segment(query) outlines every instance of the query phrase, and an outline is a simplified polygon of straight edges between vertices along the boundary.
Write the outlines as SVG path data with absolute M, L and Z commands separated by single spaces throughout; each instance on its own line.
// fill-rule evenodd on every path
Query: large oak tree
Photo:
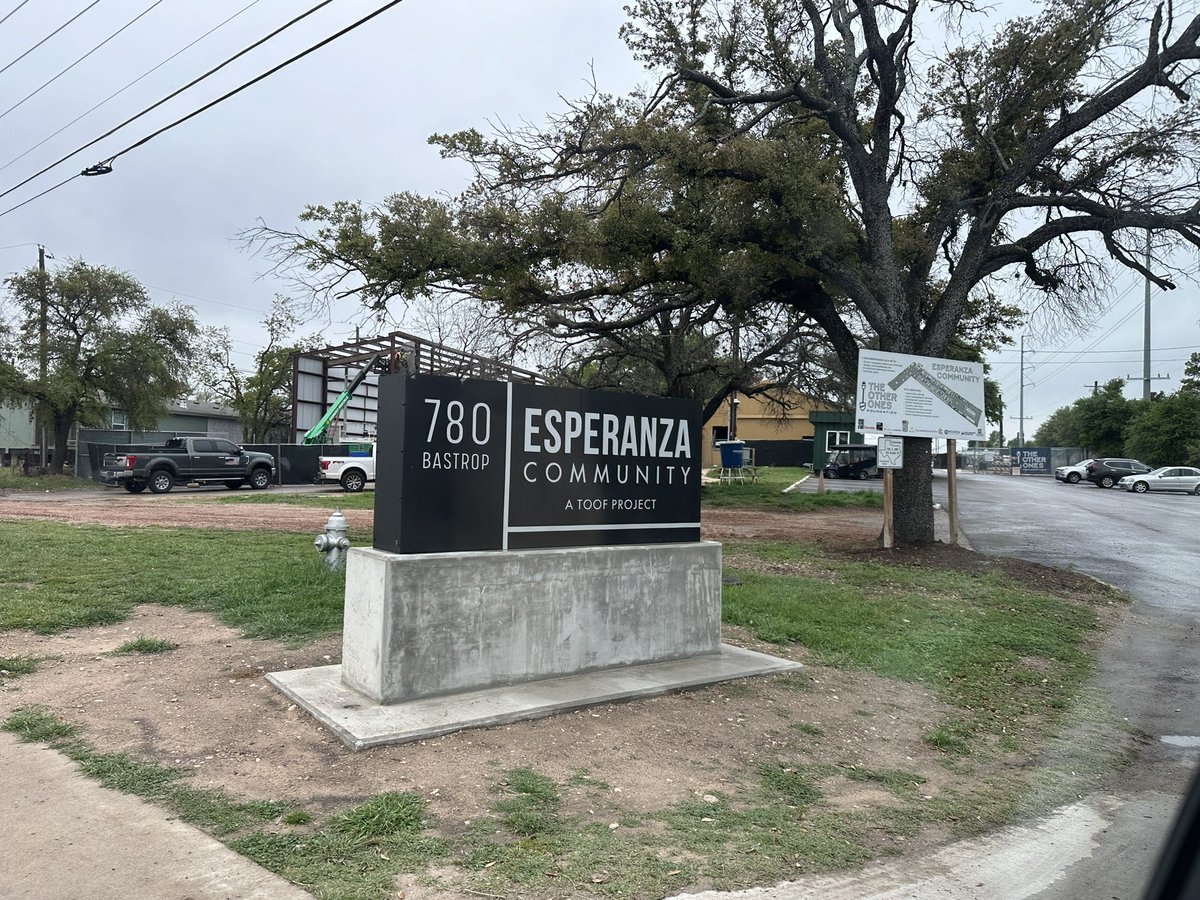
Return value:
M 1001 20 L 963 0 L 635 0 L 623 35 L 658 80 L 654 90 L 618 99 L 596 93 L 539 128 L 509 130 L 487 139 L 474 130 L 437 138 L 444 151 L 475 166 L 476 182 L 453 203 L 399 194 L 377 209 L 346 203 L 307 211 L 316 233 L 259 232 L 309 273 L 327 273 L 329 289 L 353 291 L 375 306 L 432 292 L 460 292 L 527 318 L 547 317 L 567 331 L 612 326 L 642 330 L 661 313 L 716 305 L 724 322 L 754 322 L 760 311 L 786 309 L 790 320 L 820 331 L 846 372 L 855 372 L 859 346 L 932 356 L 950 355 L 956 342 L 990 341 L 1007 316 L 1001 300 L 1015 290 L 1028 311 L 1080 323 L 1096 311 L 1114 266 L 1132 269 L 1164 288 L 1174 287 L 1169 251 L 1200 246 L 1197 108 L 1190 94 L 1200 56 L 1200 16 L 1181 17 L 1174 4 L 1113 0 L 1064 0 L 1035 16 Z M 896 492 L 898 541 L 915 544 L 933 540 L 929 441 L 909 438 Z

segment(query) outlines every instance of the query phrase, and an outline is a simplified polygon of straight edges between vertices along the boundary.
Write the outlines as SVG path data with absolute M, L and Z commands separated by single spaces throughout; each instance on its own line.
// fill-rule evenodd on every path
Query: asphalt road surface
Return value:
M 1067 485 L 1051 478 L 964 474 L 959 477 L 959 524 L 976 550 L 1063 567 L 1070 566 L 1120 587 L 1136 600 L 1134 608 L 1103 649 L 1096 682 L 1118 714 L 1155 739 L 1113 791 L 1121 810 L 1099 840 L 1098 850 L 1070 868 L 1063 879 L 1036 896 L 1042 900 L 1140 897 L 1175 810 L 1200 757 L 1200 497 L 1181 494 L 1134 494 L 1087 484 Z M 934 485 L 934 501 L 945 503 L 947 482 L 941 472 Z

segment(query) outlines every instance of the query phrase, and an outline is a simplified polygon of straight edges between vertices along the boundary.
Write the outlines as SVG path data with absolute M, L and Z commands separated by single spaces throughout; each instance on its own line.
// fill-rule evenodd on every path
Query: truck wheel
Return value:
M 146 488 L 147 485 L 143 482 L 139 481 L 125 481 L 124 486 L 125 490 L 132 494 L 142 493 Z
M 157 494 L 161 494 L 169 492 L 173 485 L 173 480 L 170 472 L 165 469 L 158 469 L 151 473 L 149 477 L 148 486 L 151 492 Z
M 253 470 L 248 480 L 252 489 L 264 489 L 268 487 L 271 481 L 271 475 L 270 470 L 260 467 Z
M 363 472 L 351 469 L 343 473 L 340 480 L 341 485 L 346 492 L 361 492 L 365 486 L 366 480 Z

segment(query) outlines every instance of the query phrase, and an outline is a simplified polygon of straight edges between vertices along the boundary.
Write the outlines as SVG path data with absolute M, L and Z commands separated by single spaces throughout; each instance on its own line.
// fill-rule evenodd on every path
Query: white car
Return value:
M 334 457 L 319 457 L 319 472 L 317 483 L 339 482 L 345 492 L 361 492 L 369 482 L 374 482 L 376 473 L 376 446 L 373 442 L 370 446 L 369 455 L 357 455 Z
M 1066 482 L 1072 484 L 1078 484 L 1086 475 L 1086 467 L 1095 460 L 1091 459 L 1086 459 L 1078 463 L 1071 465 L 1058 467 L 1055 471 L 1055 478 L 1060 481 Z
M 1121 489 L 1136 493 L 1144 493 L 1148 491 L 1171 491 L 1191 493 L 1200 496 L 1200 468 L 1188 467 L 1161 467 L 1148 473 L 1125 476 L 1118 481 L 1117 486 Z

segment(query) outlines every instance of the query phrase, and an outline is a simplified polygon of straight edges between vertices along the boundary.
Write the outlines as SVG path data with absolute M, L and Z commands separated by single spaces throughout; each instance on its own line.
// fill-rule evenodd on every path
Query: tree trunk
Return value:
M 904 467 L 894 474 L 894 523 L 897 546 L 931 544 L 934 540 L 934 521 L 932 503 L 932 465 L 931 442 L 928 438 L 905 437 L 904 442 Z
M 74 423 L 74 416 L 56 413 L 53 418 L 54 447 L 49 462 L 48 473 L 54 475 L 61 475 L 67 458 L 68 442 L 71 429 Z

